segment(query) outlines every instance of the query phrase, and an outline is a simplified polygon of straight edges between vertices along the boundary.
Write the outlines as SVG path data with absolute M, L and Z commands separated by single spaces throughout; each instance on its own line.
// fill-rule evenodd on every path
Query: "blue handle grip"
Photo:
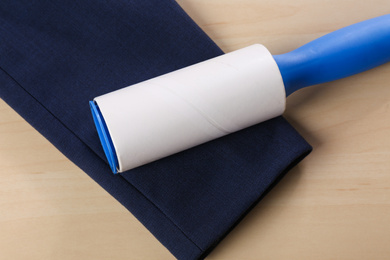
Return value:
M 342 78 L 365 71 L 390 61 L 390 15 L 385 15 L 379 17 L 364 21 L 335 31 L 317 39 L 295 50 L 285 54 L 273 56 L 281 72 L 286 90 L 287 96 L 295 91 L 304 87 L 326 82 Z

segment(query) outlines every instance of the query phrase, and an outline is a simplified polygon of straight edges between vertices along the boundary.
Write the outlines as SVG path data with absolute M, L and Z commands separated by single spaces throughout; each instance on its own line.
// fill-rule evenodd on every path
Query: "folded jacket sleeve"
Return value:
M 0 97 L 6 102 L 63 153 L 135 215 L 177 259 L 202 259 L 228 233 L 286 172 L 308 154 L 312 147 L 281 117 L 276 118 L 160 160 L 117 175 L 111 173 L 99 141 L 87 102 L 95 97 L 222 54 L 220 50 L 183 11 L 174 1 L 147 0 L 141 1 L 129 0 L 107 1 L 51 1 L 1 0 L 0 5 Z

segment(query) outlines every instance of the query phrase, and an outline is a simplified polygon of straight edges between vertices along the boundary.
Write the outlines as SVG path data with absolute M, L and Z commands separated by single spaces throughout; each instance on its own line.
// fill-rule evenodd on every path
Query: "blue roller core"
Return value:
M 104 151 L 107 158 L 112 171 L 115 175 L 118 171 L 117 169 L 119 168 L 118 161 L 113 143 L 107 127 L 103 117 L 100 111 L 98 106 L 93 101 L 89 101 L 90 106 L 92 113 L 95 125 Z

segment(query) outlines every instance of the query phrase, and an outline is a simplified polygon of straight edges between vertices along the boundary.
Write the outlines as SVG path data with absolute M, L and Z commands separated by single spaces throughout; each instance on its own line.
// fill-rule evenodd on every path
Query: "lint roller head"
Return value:
M 390 15 L 385 15 L 349 26 L 326 35 L 286 54 L 272 56 L 264 46 L 256 44 L 134 85 L 95 98 L 90 104 L 95 124 L 107 158 L 113 172 L 122 172 L 162 158 L 245 128 L 280 115 L 284 112 L 286 96 L 301 88 L 342 78 L 370 69 L 390 61 Z
M 282 78 L 277 65 L 271 54 L 264 46 L 257 44 L 152 79 L 95 98 L 91 105 L 97 122 L 101 140 L 108 156 L 112 169 L 121 172 L 147 163 L 242 129 L 282 114 L 285 108 L 285 90 Z M 116 160 L 118 166 L 113 166 Z

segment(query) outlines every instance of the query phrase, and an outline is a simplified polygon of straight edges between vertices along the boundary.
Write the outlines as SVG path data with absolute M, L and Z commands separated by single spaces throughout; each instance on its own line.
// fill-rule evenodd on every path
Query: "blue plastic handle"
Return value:
M 285 54 L 273 56 L 281 72 L 286 90 L 286 96 L 301 88 L 342 78 L 365 71 L 390 61 L 390 15 L 382 16 L 351 25 L 328 34 L 313 41 L 295 50 Z

